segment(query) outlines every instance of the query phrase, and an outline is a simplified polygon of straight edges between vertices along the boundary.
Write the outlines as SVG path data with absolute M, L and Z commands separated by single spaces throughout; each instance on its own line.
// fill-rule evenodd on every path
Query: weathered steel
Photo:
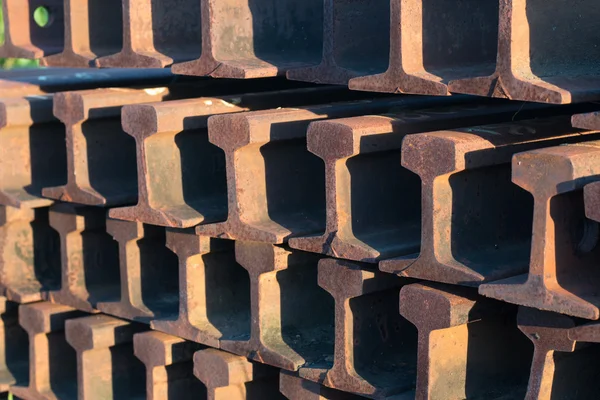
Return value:
M 600 262 L 600 247 L 598 243 L 599 223 L 585 218 L 583 188 L 588 183 L 598 180 L 600 175 L 600 141 L 554 147 L 517 154 L 513 159 L 512 178 L 514 183 L 531 193 L 533 197 L 533 225 L 529 273 L 479 286 L 480 294 L 517 304 L 594 320 L 600 318 L 600 297 L 596 288 L 600 282 L 600 272 L 597 267 Z
M 322 11 L 323 7 L 320 0 L 267 0 L 258 2 L 251 0 L 202 0 L 200 14 L 202 30 L 202 51 L 199 59 L 187 62 L 174 64 L 172 68 L 176 74 L 237 78 L 255 78 L 273 76 L 285 73 L 287 69 L 317 64 L 321 50 L 322 26 L 323 22 Z
M 271 399 L 275 400 L 284 399 L 278 389 L 278 370 L 267 365 L 252 362 L 243 357 L 234 355 L 214 349 L 199 350 L 194 355 L 194 375 L 205 385 L 207 392 L 207 400 L 256 400 Z
M 51 228 L 47 208 L 30 209 L 26 208 L 20 209 L 0 205 L 0 292 L 10 300 L 19 303 L 27 303 L 41 300 L 45 292 L 58 288 L 60 283 L 61 267 L 59 244 L 59 237 L 56 231 Z
M 319 83 L 338 84 L 346 85 L 351 78 L 383 72 L 387 66 L 390 49 L 390 5 L 389 0 L 368 0 L 359 2 L 352 0 L 324 0 L 323 5 L 323 45 L 321 61 L 318 65 L 297 69 L 292 69 L 287 72 L 288 79 Z
M 598 390 L 598 384 L 600 377 L 600 371 L 597 367 L 597 360 L 600 353 L 600 345 L 587 345 L 577 342 L 580 338 L 584 341 L 597 341 L 589 335 L 589 328 L 585 326 L 577 326 L 574 320 L 566 316 L 549 312 L 523 307 L 519 307 L 518 320 L 519 329 L 530 339 L 534 346 L 534 351 L 526 400 L 572 399 L 579 400 L 595 398 Z
M 558 112 L 550 108 L 503 102 L 499 103 L 467 103 L 437 107 L 417 107 L 381 115 L 360 117 L 313 123 L 308 132 L 308 150 L 324 160 L 325 195 L 326 223 L 319 228 L 322 234 L 290 239 L 289 243 L 291 247 L 307 251 L 322 253 L 335 257 L 374 263 L 381 259 L 413 253 L 419 251 L 421 218 L 420 197 L 420 183 L 417 176 L 400 166 L 402 143 L 407 134 L 470 126 L 486 123 L 501 122 Z M 437 165 L 442 161 L 434 157 L 433 162 Z
M 595 182 L 585 186 L 584 191 L 585 215 L 590 219 L 597 222 L 600 222 L 600 182 Z
M 598 73 L 597 61 L 600 56 L 600 49 L 597 45 L 597 21 L 600 16 L 600 4 L 593 0 L 564 3 L 558 0 L 548 1 L 524 0 L 500 0 L 500 10 L 498 52 L 495 72 L 483 72 L 479 75 L 471 74 L 471 78 L 455 80 L 449 83 L 450 92 L 463 93 L 520 100 L 564 104 L 600 99 L 600 77 Z
M 44 296 L 50 301 L 70 306 L 88 312 L 95 312 L 96 304 L 102 300 L 118 298 L 119 290 L 119 255 L 118 246 L 106 232 L 106 210 L 69 204 L 58 204 L 51 207 L 49 216 L 50 226 L 56 230 L 60 236 L 61 268 L 62 278 L 59 290 L 51 291 Z
M 231 317 L 245 317 L 244 324 L 239 324 L 236 330 L 220 339 L 220 348 L 252 359 L 259 362 L 290 370 L 295 370 L 304 365 L 318 363 L 320 359 L 333 351 L 333 303 L 326 293 L 318 286 L 317 271 L 319 256 L 307 253 L 295 252 L 270 244 L 254 242 L 236 242 L 235 247 L 236 259 L 240 266 L 247 271 L 245 298 L 246 303 L 241 314 Z
M 432 283 L 418 283 L 402 287 L 400 294 L 400 314 L 416 326 L 418 332 L 416 365 L 399 367 L 397 373 L 405 371 L 409 374 L 416 374 L 416 399 L 514 399 L 523 398 L 527 384 L 527 371 L 530 365 L 532 353 L 526 339 L 519 332 L 516 325 L 516 308 L 478 296 L 476 290 Z
M 20 305 L 19 310 L 19 324 L 27 331 L 29 338 L 29 382 L 12 386 L 11 391 L 17 398 L 37 400 L 75 399 L 77 395 L 77 359 L 75 351 L 70 347 L 65 338 L 65 322 L 70 319 L 84 316 L 85 314 L 70 307 L 46 302 L 40 302 L 32 304 Z
M 186 341 L 180 338 L 159 332 L 150 331 L 134 335 L 133 339 L 135 355 L 146 365 L 146 400 L 194 400 L 206 398 L 206 389 L 193 374 L 194 370 L 193 359 L 194 352 L 202 348 L 199 344 Z
M 4 0 L 2 5 L 5 27 L 4 32 L 5 36 L 4 43 L 0 48 L 0 57 L 8 57 L 37 59 L 44 56 L 61 52 L 64 46 L 64 0 Z M 39 7 L 44 7 L 48 10 L 50 18 L 46 27 L 39 26 L 34 19 L 34 12 Z
M 365 399 L 364 397 L 344 392 L 329 388 L 318 383 L 300 378 L 296 374 L 285 371 L 281 371 L 280 376 L 280 391 L 288 400 L 356 400 Z M 402 400 L 400 397 L 396 400 Z
M 52 116 L 52 95 L 38 95 L 34 96 L 0 99 L 0 204 L 8 206 L 33 208 L 51 205 L 53 201 L 42 197 L 42 188 L 65 183 L 67 178 L 66 170 L 65 133 L 64 127 Z
M 331 118 L 361 115 L 365 113 L 410 112 L 415 108 L 449 103 L 446 99 L 432 98 L 396 98 L 309 107 L 298 109 L 281 109 L 210 117 L 209 122 L 209 141 L 224 150 L 227 179 L 228 214 L 225 222 L 197 225 L 196 232 L 200 234 L 231 239 L 275 243 L 284 243 L 291 237 L 313 234 L 324 228 L 325 222 L 325 175 L 324 164 L 306 149 L 307 128 L 311 122 Z M 462 103 L 469 100 L 464 97 L 449 102 Z
M 399 374 L 396 368 L 400 362 L 404 364 L 414 363 L 416 359 L 415 347 L 409 344 L 416 341 L 417 333 L 412 325 L 401 317 L 398 311 L 398 299 L 400 287 L 409 281 L 376 271 L 365 269 L 365 265 L 332 259 L 324 259 L 319 262 L 318 271 L 318 285 L 329 293 L 335 304 L 333 314 L 329 307 L 317 306 L 314 310 L 318 309 L 335 319 L 334 334 L 330 330 L 322 331 L 323 339 L 317 339 L 318 343 L 335 343 L 320 350 L 315 358 L 299 369 L 299 376 L 339 390 L 358 394 L 371 398 L 384 398 L 406 390 L 407 374 Z M 409 386 L 414 386 L 413 378 Z
M 54 114 L 66 125 L 68 181 L 66 185 L 46 188 L 42 191 L 44 196 L 54 199 L 90 205 L 108 205 L 133 203 L 136 199 L 135 141 L 123 132 L 120 121 L 121 107 L 127 104 L 161 101 L 171 95 L 171 91 L 165 87 L 154 89 L 103 89 L 84 91 L 59 93 L 54 96 Z
M 421 202 L 420 236 L 418 226 L 412 235 L 413 247 L 406 248 L 393 259 L 381 261 L 380 269 L 397 275 L 462 285 L 477 286 L 483 283 L 526 273 L 529 267 L 532 237 L 533 197 L 511 182 L 511 158 L 517 153 L 560 144 L 582 142 L 600 138 L 598 131 L 581 131 L 571 127 L 569 115 L 561 117 L 544 118 L 462 129 L 441 131 L 408 136 L 403 142 L 402 165 L 419 176 L 421 188 L 415 191 Z M 399 234 L 395 239 L 395 246 L 406 245 Z M 409 230 L 403 229 L 404 235 L 408 236 Z M 411 222 L 418 224 L 418 219 L 413 218 Z
M 120 48 L 114 50 L 111 55 L 99 58 L 95 62 L 96 67 L 130 67 L 163 68 L 175 62 L 187 61 L 198 58 L 201 53 L 202 34 L 200 25 L 201 5 L 201 0 L 122 0 L 122 10 L 123 37 L 118 42 Z M 122 33 L 116 30 L 116 34 Z M 121 24 L 116 21 L 115 25 Z
M 133 222 L 108 219 L 106 223 L 107 231 L 119 245 L 119 256 L 121 291 L 120 298 L 106 299 L 97 304 L 96 308 L 104 313 L 131 320 L 147 322 L 162 315 L 175 313 L 178 307 L 178 295 L 177 257 L 166 248 L 165 228 Z
M 220 338 L 242 329 L 249 324 L 249 312 L 247 312 L 250 291 L 247 274 L 236 262 L 233 242 L 194 235 L 194 231 L 176 230 L 167 230 L 166 237 L 167 247 L 178 256 L 179 262 L 179 310 L 177 314 L 164 316 L 160 319 L 151 321 L 151 327 L 159 331 L 218 348 Z
M 13 302 L 8 301 L 5 297 L 0 297 L 0 393 L 8 392 L 10 386 L 22 384 L 28 380 L 28 362 L 29 358 L 28 345 L 28 335 L 19 324 L 18 315 L 18 304 Z
M 456 2 L 441 0 L 393 0 L 385 3 L 390 7 L 389 14 L 390 19 L 389 58 L 379 57 L 362 59 L 362 52 L 354 53 L 354 59 L 368 63 L 380 70 L 388 67 L 387 71 L 379 74 L 351 79 L 349 85 L 351 89 L 397 93 L 411 93 L 435 95 L 449 95 L 448 82 L 452 80 L 489 74 L 493 73 L 498 44 L 498 1 L 493 0 Z M 387 25 L 383 13 L 374 24 Z M 378 46 L 371 40 L 365 46 Z
M 577 128 L 589 130 L 600 130 L 600 112 L 597 111 L 589 113 L 573 115 L 572 120 L 572 125 Z
M 61 21 L 64 25 L 64 31 L 45 38 L 45 42 L 40 46 L 44 56 L 41 61 L 42 65 L 51 66 L 80 67 L 88 67 L 93 65 L 93 61 L 98 57 L 118 51 L 122 46 L 121 31 L 123 27 L 120 10 L 120 2 L 91 0 L 64 0 L 62 5 L 64 14 Z M 43 29 L 53 28 L 57 21 L 59 8 L 48 8 L 50 16 L 47 24 Z M 63 44 L 62 48 L 57 52 L 54 46 L 59 46 L 59 42 Z
M 221 150 L 208 142 L 207 118 L 212 115 L 260 109 L 312 104 L 324 101 L 340 101 L 346 99 L 357 99 L 356 94 L 339 87 L 320 87 L 245 94 L 212 98 L 208 97 L 144 105 L 126 106 L 123 110 L 123 127 L 137 142 L 137 159 L 139 198 L 137 206 L 110 210 L 110 217 L 172 227 L 191 227 L 202 222 L 207 223 L 224 220 L 227 213 L 226 175 L 224 170 L 225 156 Z
M 87 317 L 67 320 L 65 324 L 65 340 L 76 350 L 77 366 L 77 400 L 134 399 L 145 399 L 144 366 L 134 355 L 133 340 L 134 334 L 148 329 L 143 325 L 130 322 L 104 315 L 95 315 Z

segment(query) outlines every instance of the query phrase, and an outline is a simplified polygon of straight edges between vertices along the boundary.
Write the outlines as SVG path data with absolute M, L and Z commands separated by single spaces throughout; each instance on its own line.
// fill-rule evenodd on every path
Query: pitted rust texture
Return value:
M 19 306 L 19 324 L 27 331 L 29 338 L 29 382 L 20 384 L 11 387 L 11 392 L 18 398 L 36 400 L 77 399 L 77 359 L 75 351 L 67 342 L 65 336 L 65 322 L 70 319 L 81 317 L 87 315 L 68 306 L 42 302 L 23 305 Z
M 151 331 L 134 335 L 133 339 L 135 355 L 146 365 L 146 400 L 188 400 L 206 398 L 206 389 L 194 375 L 193 355 L 196 351 L 202 349 L 201 345 L 173 336 L 158 332 Z
M 597 131 L 581 131 L 571 127 L 569 115 L 561 117 L 544 118 L 462 129 L 433 132 L 407 136 L 403 142 L 402 165 L 419 176 L 421 185 L 421 235 L 415 237 L 415 246 L 394 258 L 380 262 L 380 270 L 403 276 L 476 287 L 484 282 L 493 281 L 525 273 L 529 268 L 533 211 L 533 200 L 527 193 L 511 182 L 511 159 L 515 153 L 566 143 L 582 142 L 600 138 Z
M 358 394 L 371 398 L 385 398 L 414 386 L 414 380 L 406 373 L 398 374 L 399 365 L 407 365 L 416 361 L 416 350 L 409 344 L 416 341 L 417 333 L 412 325 L 401 317 L 398 311 L 398 299 L 400 287 L 409 281 L 376 271 L 365 269 L 365 265 L 332 259 L 324 259 L 319 262 L 318 271 L 318 285 L 329 293 L 334 302 L 333 314 L 329 307 L 318 306 L 311 308 L 329 314 L 328 318 L 335 318 L 335 329 L 333 335 L 331 330 L 323 331 L 323 338 L 317 341 L 328 343 L 333 340 L 335 344 L 322 349 L 317 353 L 318 357 L 314 357 L 299 369 L 299 376 L 342 391 Z
M 568 399 L 579 400 L 594 398 L 597 392 L 600 375 L 600 369 L 597 364 L 597 360 L 600 353 L 600 345 L 582 342 L 598 342 L 598 333 L 597 326 L 581 325 L 571 318 L 563 315 L 524 307 L 520 307 L 518 315 L 518 327 L 534 344 L 534 353 L 532 361 L 526 400 Z
M 64 46 L 64 23 L 63 16 L 64 4 L 63 0 L 5 0 L 2 5 L 5 28 L 5 36 L 4 43 L 0 48 L 0 57 L 38 59 L 44 56 L 61 52 Z M 41 6 L 46 7 L 53 17 L 46 27 L 39 26 L 34 19 L 34 11 Z
M 387 25 L 388 21 L 382 20 L 389 15 L 390 21 L 389 58 L 382 57 L 370 59 L 362 59 L 360 51 L 353 56 L 357 61 L 367 63 L 379 70 L 389 69 L 385 72 L 369 76 L 353 78 L 349 83 L 350 89 L 396 93 L 407 93 L 449 96 L 448 83 L 457 79 L 493 74 L 498 45 L 498 2 L 493 0 L 456 2 L 448 2 L 444 0 L 393 0 L 387 3 L 390 9 L 387 15 L 382 14 L 373 24 Z M 368 46 L 376 46 L 371 41 Z
M 0 99 L 0 204 L 8 206 L 33 208 L 51 205 L 53 201 L 42 197 L 42 188 L 65 183 L 67 178 L 66 172 L 65 131 L 63 126 L 54 117 L 52 113 L 52 95 L 38 95 L 34 96 Z
M 52 291 L 46 294 L 47 300 L 66 305 L 88 312 L 95 312 L 96 304 L 102 300 L 118 298 L 120 284 L 119 279 L 119 255 L 118 246 L 106 232 L 106 211 L 102 209 L 68 204 L 58 204 L 51 207 L 49 219 L 50 225 L 60 236 L 61 268 L 61 282 L 60 289 Z
M 187 61 L 198 58 L 201 53 L 202 34 L 200 25 L 201 5 L 201 0 L 163 0 L 158 2 L 151 0 L 123 0 L 122 4 L 122 39 L 115 40 L 111 53 L 116 53 L 99 58 L 95 62 L 96 67 L 127 67 L 162 68 L 170 65 L 175 62 Z M 114 30 L 118 36 L 121 32 Z M 120 21 L 114 25 L 121 25 Z
M 584 191 L 584 195 L 585 211 L 587 218 L 600 223 L 600 183 L 595 182 L 585 186 Z
M 318 65 L 304 68 L 288 70 L 287 75 L 288 79 L 318 83 L 337 84 L 346 85 L 351 78 L 383 72 L 388 63 L 390 39 L 390 7 L 389 0 L 369 0 L 357 2 L 352 0 L 325 0 L 323 6 L 323 47 L 321 61 Z
M 416 365 L 400 367 L 397 372 L 406 371 L 410 374 L 416 374 L 416 399 L 466 399 L 473 398 L 490 399 L 523 398 L 527 384 L 527 374 L 532 354 L 526 339 L 519 332 L 516 325 L 516 307 L 489 300 L 477 295 L 476 290 L 432 283 L 417 283 L 402 287 L 400 294 L 400 314 L 418 329 L 418 339 L 415 344 L 417 353 Z
M 77 364 L 77 398 L 81 400 L 128 399 L 145 399 L 144 366 L 134 355 L 133 336 L 137 333 L 148 329 L 143 325 L 126 321 L 105 315 L 94 315 L 86 317 L 69 320 L 65 322 L 65 336 L 66 340 L 76 352 Z
M 505 98 L 509 99 L 561 104 L 597 100 L 600 96 L 600 79 L 597 68 L 597 60 L 600 56 L 600 52 L 595 35 L 597 21 L 600 16 L 600 5 L 593 0 L 566 3 L 560 0 L 545 1 L 527 0 L 500 0 L 500 11 L 498 51 L 495 73 L 470 74 L 470 78 L 454 80 L 449 83 L 450 92 Z M 559 19 L 560 27 L 556 24 Z
M 237 325 L 221 337 L 219 345 L 221 349 L 244 356 L 259 362 L 290 370 L 295 370 L 304 365 L 318 363 L 320 359 L 333 352 L 333 303 L 325 291 L 318 286 L 317 271 L 319 256 L 307 253 L 295 252 L 270 244 L 254 242 L 235 242 L 235 253 L 239 270 L 245 269 L 245 290 L 237 297 L 239 314 L 233 314 L 230 310 L 231 319 L 237 318 Z
M 294 0 L 269 0 L 258 2 L 250 0 L 202 0 L 200 14 L 202 30 L 202 55 L 196 60 L 172 65 L 173 72 L 177 74 L 233 78 L 257 78 L 274 76 L 285 73 L 288 69 L 306 66 L 317 63 L 321 52 L 322 30 L 323 21 L 321 0 L 298 1 Z
M 308 131 L 308 150 L 324 160 L 326 215 L 326 224 L 320 228 L 323 234 L 289 239 L 290 247 L 341 258 L 374 263 L 381 259 L 417 252 L 419 248 L 421 216 L 420 201 L 420 185 L 418 177 L 400 166 L 402 141 L 408 134 L 518 119 L 555 112 L 549 108 L 508 103 L 480 104 L 466 102 L 438 107 L 414 107 L 382 115 L 360 117 L 312 123 Z
M 181 230 L 167 230 L 166 237 L 167 247 L 179 258 L 179 310 L 177 314 L 163 316 L 150 322 L 152 329 L 218 348 L 220 337 L 240 330 L 249 325 L 249 296 L 250 289 L 247 275 L 235 261 L 234 242 L 198 236 L 193 232 Z
M 360 396 L 344 392 L 329 388 L 318 383 L 300 378 L 296 374 L 285 371 L 281 371 L 279 385 L 280 383 L 280 392 L 289 400 L 356 400 L 365 399 L 365 397 Z
M 42 65 L 50 66 L 83 67 L 93 66 L 93 61 L 98 57 L 119 51 L 122 46 L 122 23 L 120 2 L 96 0 L 64 0 L 62 7 L 63 16 L 59 16 L 60 8 L 48 7 L 49 15 L 48 25 L 41 28 L 44 32 L 55 25 L 61 17 L 64 25 L 64 31 L 59 34 L 45 36 L 45 42 L 40 46 L 44 56 L 41 61 Z M 59 43 L 63 44 L 56 52 Z
M 208 130 L 209 141 L 224 150 L 227 179 L 228 214 L 225 222 L 198 225 L 195 231 L 199 234 L 232 239 L 284 244 L 290 237 L 314 234 L 325 226 L 325 188 L 323 163 L 306 149 L 307 128 L 311 122 L 323 119 L 361 115 L 365 113 L 382 113 L 448 103 L 445 99 L 429 98 L 399 98 L 335 104 L 295 109 L 281 109 L 210 117 Z M 449 102 L 465 102 L 464 97 Z
M 205 385 L 207 392 L 207 400 L 259 400 L 268 399 L 279 400 L 284 398 L 278 391 L 278 370 L 270 366 L 250 361 L 243 357 L 234 355 L 215 349 L 208 349 L 200 350 L 194 354 L 194 375 Z
M 515 156 L 512 163 L 512 181 L 533 195 L 533 226 L 529 270 L 526 274 L 480 286 L 479 290 L 481 294 L 508 302 L 593 320 L 600 319 L 600 300 L 597 289 L 600 279 L 600 275 L 597 267 L 600 261 L 600 247 L 598 243 L 598 223 L 585 218 L 583 189 L 586 184 L 597 181 L 600 173 L 600 140 L 584 143 L 553 147 L 521 153 Z
M 68 178 L 66 186 L 46 187 L 42 192 L 44 196 L 54 199 L 90 205 L 109 205 L 134 203 L 137 197 L 135 155 L 135 141 L 123 132 L 120 119 L 122 105 L 158 101 L 168 97 L 172 92 L 166 88 L 155 89 L 103 89 L 84 91 L 59 93 L 54 96 L 54 115 L 66 125 L 66 137 Z
M 600 130 L 600 112 L 596 111 L 596 112 L 587 113 L 583 114 L 579 114 L 573 115 L 572 120 L 572 125 L 577 128 L 589 130 Z
M 18 385 L 28 381 L 28 335 L 19 324 L 18 315 L 18 304 L 13 302 L 8 301 L 5 297 L 0 297 L 0 393 L 7 392 L 12 385 Z
M 0 292 L 10 300 L 19 303 L 26 303 L 39 301 L 47 291 L 55 289 L 59 287 L 61 272 L 59 237 L 56 231 L 50 227 L 49 214 L 48 208 L 31 209 L 27 208 L 19 209 L 7 206 L 0 206 Z
M 293 106 L 348 99 L 365 98 L 340 87 L 320 87 L 245 94 L 212 98 L 208 97 L 143 105 L 128 106 L 123 109 L 123 128 L 135 139 L 137 146 L 137 158 L 139 198 L 137 206 L 110 210 L 110 216 L 114 218 L 180 228 L 191 227 L 201 223 L 210 223 L 227 219 L 227 189 L 225 169 L 226 157 L 221 149 L 208 142 L 207 120 L 211 115 L 233 113 L 258 109 Z
M 136 320 L 146 322 L 165 314 L 173 314 L 177 310 L 178 302 L 177 257 L 166 248 L 165 228 L 133 222 L 108 219 L 106 223 L 106 230 L 119 245 L 119 256 L 121 291 L 120 298 L 106 299 L 97 304 L 97 309 L 105 313 L 130 320 Z

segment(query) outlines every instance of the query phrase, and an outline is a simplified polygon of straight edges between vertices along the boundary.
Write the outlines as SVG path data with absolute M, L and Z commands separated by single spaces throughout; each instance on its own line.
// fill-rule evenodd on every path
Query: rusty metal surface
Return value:
M 120 298 L 112 299 L 106 298 L 95 307 L 104 313 L 131 320 L 146 322 L 165 314 L 171 315 L 177 311 L 179 295 L 178 290 L 177 257 L 166 248 L 165 228 L 134 222 L 107 219 L 106 230 L 119 245 L 119 258 L 121 291 Z
M 68 204 L 55 204 L 50 209 L 49 216 L 50 226 L 57 231 L 60 237 L 61 271 L 61 283 L 59 289 L 45 293 L 44 297 L 52 302 L 67 305 L 86 312 L 95 312 L 97 303 L 104 300 L 118 298 L 120 285 L 119 274 L 119 255 L 118 244 L 112 240 L 106 231 L 106 211 L 102 209 Z
M 146 368 L 146 400 L 188 400 L 206 398 L 206 389 L 194 375 L 193 354 L 203 347 L 199 344 L 186 341 L 180 338 L 159 332 L 151 331 L 135 334 L 133 338 L 135 356 L 142 361 Z
M 370 0 L 358 2 L 351 0 L 325 0 L 323 4 L 323 45 L 321 61 L 318 65 L 297 69 L 289 70 L 286 75 L 288 79 L 318 83 L 339 84 L 346 85 L 351 78 L 383 72 L 388 62 L 390 39 L 390 1 Z
M 318 232 L 325 224 L 325 188 L 323 163 L 306 149 L 307 128 L 312 121 L 358 115 L 365 113 L 406 112 L 411 113 L 414 108 L 469 101 L 464 97 L 449 101 L 437 98 L 413 98 L 385 99 L 348 103 L 342 103 L 297 109 L 281 109 L 210 117 L 208 133 L 210 142 L 222 149 L 225 154 L 225 166 L 227 177 L 227 221 L 197 226 L 196 232 L 200 234 L 232 239 L 276 243 L 286 242 L 290 237 L 306 235 Z
M 270 366 L 249 361 L 245 358 L 214 349 L 208 349 L 200 350 L 194 354 L 194 375 L 206 386 L 207 400 L 254 400 L 271 399 L 275 400 L 284 399 L 278 389 L 278 370 Z
M 600 318 L 600 298 L 596 287 L 600 281 L 597 266 L 600 261 L 600 247 L 598 243 L 598 223 L 585 218 L 583 189 L 586 184 L 597 180 L 600 173 L 600 140 L 584 143 L 554 147 L 526 152 L 514 156 L 512 166 L 512 181 L 533 195 L 533 211 L 531 252 L 528 273 L 480 286 L 479 291 L 486 296 L 526 306 L 594 320 Z
M 49 214 L 49 208 L 28 209 L 28 208 L 19 209 L 7 206 L 0 206 L 0 292 L 10 300 L 19 303 L 27 303 L 42 300 L 44 293 L 59 287 L 61 272 L 59 241 L 58 233 L 50 227 Z
M 595 182 L 585 186 L 584 191 L 585 214 L 588 218 L 597 222 L 600 222 L 600 183 Z
M 75 351 L 67 342 L 65 336 L 65 324 L 67 320 L 87 315 L 68 306 L 42 302 L 23 305 L 19 306 L 19 323 L 28 334 L 29 340 L 29 381 L 11 387 L 11 392 L 18 398 L 36 400 L 74 399 L 77 397 L 77 357 Z
M 590 335 L 591 331 L 597 332 L 597 328 L 589 329 L 589 326 L 579 324 L 576 320 L 563 315 L 524 307 L 520 307 L 518 317 L 519 328 L 531 341 L 534 346 L 534 354 L 531 367 L 528 389 L 526 398 L 528 400 L 563 399 L 585 399 L 594 398 L 597 392 L 600 373 L 596 361 L 600 352 L 600 346 L 581 342 L 597 342 L 597 335 Z
M 393 0 L 389 2 L 368 1 L 371 9 L 380 3 L 386 3 L 390 8 L 387 15 L 382 14 L 374 24 L 388 25 L 384 18 L 389 16 L 389 58 L 383 57 L 362 59 L 360 52 L 355 55 L 356 59 L 380 70 L 387 68 L 386 72 L 364 77 L 357 77 L 350 80 L 349 85 L 350 89 L 395 93 L 412 93 L 444 96 L 449 94 L 448 83 L 453 80 L 493 73 L 498 43 L 498 1 L 472 1 L 460 2 L 409 0 Z M 374 42 L 370 41 L 366 46 L 377 46 Z
M 312 123 L 308 131 L 308 150 L 324 160 L 325 196 L 326 223 L 320 227 L 322 234 L 315 230 L 316 235 L 289 239 L 290 246 L 302 250 L 326 254 L 330 256 L 373 263 L 386 258 L 418 252 L 421 239 L 420 228 L 421 223 L 420 184 L 417 176 L 400 166 L 402 144 L 405 137 L 411 138 L 410 134 L 525 118 L 558 112 L 552 109 L 511 103 L 467 103 L 434 107 L 416 107 L 380 115 L 359 117 Z M 438 157 L 431 160 L 436 166 L 441 161 Z
M 320 0 L 308 0 L 300 2 L 293 0 L 268 0 L 259 2 L 251 0 L 225 0 L 202 0 L 200 14 L 202 30 L 201 56 L 196 60 L 174 64 L 172 68 L 176 74 L 236 78 L 254 78 L 274 76 L 285 73 L 288 69 L 306 66 L 317 63 L 321 52 L 323 8 Z
M 64 26 L 61 32 L 53 35 L 48 34 L 41 48 L 44 56 L 41 61 L 42 65 L 51 66 L 82 67 L 93 66 L 93 61 L 98 57 L 118 51 L 122 45 L 121 31 L 123 27 L 120 10 L 120 2 L 107 2 L 66 0 L 61 4 L 63 15 L 58 15 L 61 11 L 60 7 L 47 7 L 49 14 L 48 24 L 41 29 L 45 31 L 54 30 L 58 23 Z M 58 53 L 54 46 L 59 48 Z
M 340 87 L 320 87 L 245 94 L 219 97 L 210 97 L 123 107 L 123 129 L 132 136 L 137 144 L 137 168 L 139 197 L 137 206 L 110 210 L 110 217 L 159 225 L 183 228 L 225 219 L 227 211 L 225 161 L 226 157 L 221 150 L 208 142 L 207 119 L 212 115 L 234 113 L 256 109 L 294 106 L 349 99 L 366 98 Z
M 220 338 L 219 345 L 221 349 L 244 356 L 259 362 L 290 370 L 295 370 L 304 365 L 315 362 L 333 348 L 333 304 L 324 291 L 318 287 L 317 270 L 319 256 L 300 252 L 292 252 L 284 248 L 265 243 L 237 241 L 234 245 L 238 271 L 245 272 L 241 287 L 243 291 L 237 289 L 236 308 L 228 310 L 228 314 L 236 323 L 229 331 Z
M 8 392 L 10 386 L 20 384 L 27 382 L 28 376 L 29 357 L 28 348 L 28 335 L 19 324 L 18 313 L 18 304 L 7 300 L 5 297 L 0 297 L 0 393 Z
M 96 67 L 130 67 L 163 68 L 175 62 L 187 61 L 198 58 L 201 53 L 202 36 L 201 25 L 201 0 L 166 0 L 161 1 L 141 0 L 122 0 L 122 20 L 114 21 L 114 25 L 123 25 L 122 38 L 115 39 L 112 50 L 108 55 L 99 58 L 94 62 Z M 122 32 L 115 31 L 118 36 Z M 116 10 L 115 15 L 120 11 Z
M 315 382 L 300 378 L 296 374 L 281 370 L 279 383 L 280 385 L 280 391 L 288 400 L 356 400 L 365 399 L 364 397 L 332 389 Z M 399 398 L 396 400 L 403 400 Z
M 600 138 L 598 131 L 581 131 L 570 126 L 570 115 L 560 117 L 542 118 L 516 122 L 410 135 L 404 140 L 402 152 L 402 165 L 419 176 L 421 213 L 420 230 L 413 233 L 414 245 L 395 258 L 381 261 L 380 269 L 397 275 L 462 285 L 477 286 L 483 283 L 526 273 L 529 267 L 532 231 L 533 199 L 511 181 L 511 159 L 515 153 L 561 144 L 581 142 Z M 407 243 L 397 239 L 396 246 Z
M 416 360 L 416 354 L 408 343 L 416 340 L 416 330 L 398 314 L 398 298 L 400 287 L 409 281 L 376 271 L 364 269 L 365 265 L 332 259 L 322 259 L 318 267 L 318 285 L 329 293 L 334 302 L 333 311 L 330 305 L 326 310 L 323 304 L 318 309 L 327 313 L 329 319 L 334 318 L 334 333 L 328 330 L 319 342 L 334 342 L 333 346 L 329 345 L 299 369 L 299 376 L 332 388 L 365 396 L 371 398 L 384 398 L 414 387 L 414 380 L 406 373 L 399 374 L 397 368 L 401 363 L 407 365 Z
M 65 339 L 76 352 L 77 364 L 77 396 L 78 400 L 131 399 L 145 399 L 144 366 L 134 355 L 133 340 L 134 334 L 148 329 L 143 325 L 130 322 L 104 315 L 95 315 L 65 321 Z
M 562 104 L 594 100 L 600 98 L 600 79 L 595 65 L 600 53 L 595 37 L 596 22 L 600 14 L 600 6 L 595 1 L 584 1 L 559 7 L 559 2 L 544 2 L 533 0 L 500 0 L 498 52 L 495 72 L 473 75 L 469 78 L 451 81 L 448 88 L 452 92 L 539 102 Z M 555 23 L 560 20 L 560 27 Z
M 179 307 L 178 312 L 151 321 L 151 327 L 156 330 L 214 347 L 219 347 L 219 339 L 238 327 L 249 324 L 247 315 L 243 312 L 249 301 L 249 286 L 243 270 L 236 262 L 233 242 L 194 235 L 194 231 L 176 230 L 168 229 L 166 235 L 166 246 L 178 256 L 179 266 L 178 277 Z
M 532 357 L 530 346 L 518 330 L 516 324 L 516 308 L 478 296 L 475 290 L 434 283 L 417 283 L 402 287 L 400 294 L 400 314 L 414 325 L 418 331 L 416 368 L 406 370 L 416 374 L 416 399 L 423 399 L 510 399 L 523 398 L 527 383 L 527 373 Z
M 573 115 L 572 120 L 572 125 L 577 128 L 589 130 L 600 130 L 600 112 L 597 111 L 589 113 Z

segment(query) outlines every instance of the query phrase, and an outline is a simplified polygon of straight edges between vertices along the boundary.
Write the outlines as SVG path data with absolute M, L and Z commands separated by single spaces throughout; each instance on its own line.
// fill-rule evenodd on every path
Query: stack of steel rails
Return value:
M 331 399 L 434 400 L 595 399 L 600 385 L 600 135 L 600 48 L 595 30 L 600 8 L 595 1 L 283 0 L 4 0 L 5 39 L 0 56 L 38 59 L 49 69 L 0 71 L 0 390 L 22 400 L 189 399 Z M 43 25 L 33 17 L 41 7 L 50 16 Z

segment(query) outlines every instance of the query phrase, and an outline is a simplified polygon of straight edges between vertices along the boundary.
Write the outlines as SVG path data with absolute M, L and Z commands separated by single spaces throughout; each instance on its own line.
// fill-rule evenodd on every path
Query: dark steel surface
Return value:
M 28 334 L 19 324 L 18 304 L 7 300 L 5 297 L 0 297 L 0 392 L 4 393 L 9 391 L 10 386 L 22 384 L 27 381 L 28 377 L 29 360 L 28 343 Z
M 326 387 L 315 382 L 303 379 L 297 376 L 297 374 L 285 371 L 281 371 L 279 381 L 280 391 L 288 400 L 356 400 L 365 399 L 364 397 L 344 392 Z

